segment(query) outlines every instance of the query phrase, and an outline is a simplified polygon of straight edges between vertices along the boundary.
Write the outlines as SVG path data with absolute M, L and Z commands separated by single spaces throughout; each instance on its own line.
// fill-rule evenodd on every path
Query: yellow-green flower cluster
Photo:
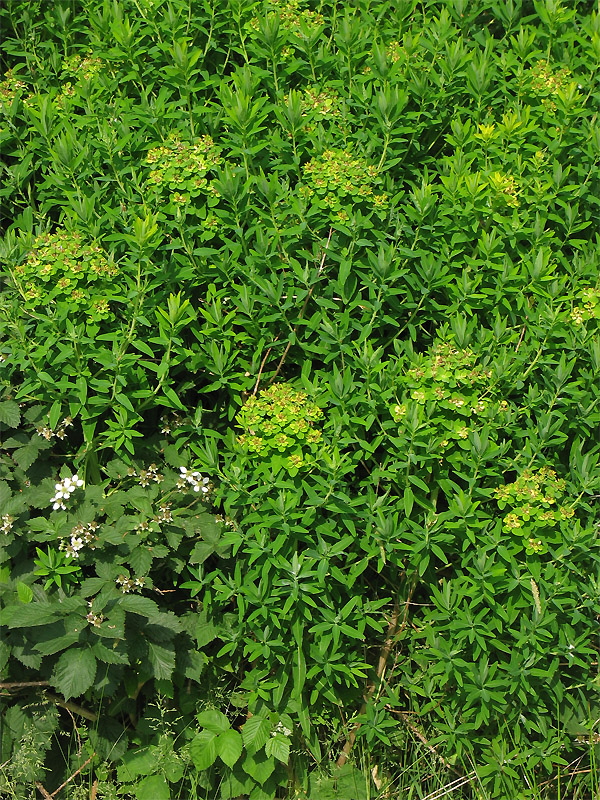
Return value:
M 290 384 L 275 384 L 258 395 L 250 397 L 238 414 L 236 420 L 238 425 L 244 432 L 238 439 L 239 443 L 250 453 L 266 459 L 279 456 L 290 473 L 294 474 L 310 460 L 310 454 L 315 452 L 321 437 L 321 431 L 313 427 L 323 416 L 323 411 L 302 392 L 294 389 Z
M 341 111 L 340 107 L 341 103 L 339 95 L 334 90 L 325 88 L 309 87 L 304 92 L 302 98 L 302 103 L 304 110 L 303 116 L 310 111 L 319 119 L 341 117 Z
M 14 76 L 12 68 L 5 73 L 4 80 L 0 84 L 0 103 L 4 105 L 10 106 L 18 93 L 26 89 L 26 84 Z
M 586 321 L 593 319 L 600 320 L 600 290 L 589 287 L 585 287 L 582 291 L 580 299 L 580 305 L 575 306 L 571 313 L 571 320 L 576 326 L 580 326 Z
M 209 194 L 217 195 L 208 174 L 223 162 L 220 148 L 215 145 L 212 138 L 207 135 L 192 142 L 183 141 L 175 134 L 170 136 L 164 144 L 152 148 L 147 154 L 146 162 L 153 167 L 148 178 L 148 184 L 160 190 L 172 190 L 171 200 L 178 205 L 188 201 L 190 197 Z
M 304 185 L 300 189 L 300 194 L 322 208 L 329 208 L 333 214 L 339 214 L 345 206 L 366 201 L 377 209 L 383 209 L 390 203 L 385 193 L 376 194 L 375 188 L 379 182 L 377 168 L 361 157 L 355 157 L 348 151 L 333 149 L 324 152 L 321 156 L 311 159 L 303 168 Z
M 534 94 L 541 96 L 542 105 L 548 110 L 552 111 L 556 111 L 556 105 L 552 98 L 558 95 L 558 93 L 567 89 L 572 80 L 572 76 L 570 71 L 566 66 L 554 72 L 548 62 L 540 61 L 534 65 L 530 71 L 530 87 Z
M 91 80 L 103 70 L 106 64 L 101 58 L 94 57 L 90 54 L 83 56 L 76 54 L 65 59 L 62 66 L 61 75 L 61 79 L 70 78 L 70 80 L 65 80 L 56 99 L 58 106 L 63 110 L 66 105 L 66 98 L 75 96 L 78 85 Z
M 518 194 L 518 187 L 514 176 L 497 171 L 489 175 L 488 182 L 495 194 L 495 198 L 500 200 L 510 207 L 518 207 L 519 203 Z
M 521 537 L 527 554 L 547 552 L 547 540 L 552 537 L 552 530 L 562 522 L 575 516 L 572 506 L 560 505 L 560 499 L 564 492 L 566 485 L 563 479 L 558 478 L 554 470 L 544 467 L 535 471 L 527 470 L 512 483 L 497 487 L 494 492 L 495 499 L 500 510 L 510 509 L 503 519 L 503 530 Z
M 79 310 L 85 310 L 94 318 L 104 317 L 110 312 L 107 300 L 99 296 L 104 288 L 108 288 L 118 271 L 114 264 L 108 260 L 100 246 L 85 244 L 79 232 L 60 230 L 53 234 L 47 233 L 36 237 L 25 261 L 14 269 L 14 278 L 29 307 L 39 307 L 62 301 Z
M 403 377 L 400 389 L 401 401 L 391 408 L 393 419 L 403 425 L 410 404 L 417 404 L 427 415 L 440 449 L 446 454 L 452 445 L 465 443 L 471 431 L 477 428 L 480 420 L 485 420 L 499 410 L 505 410 L 506 404 L 496 402 L 495 394 L 490 384 L 491 372 L 477 365 L 475 356 L 470 349 L 459 349 L 447 342 L 438 342 L 423 359 L 419 365 L 409 369 Z
M 302 24 L 305 28 L 312 29 L 318 28 L 324 24 L 324 18 L 322 14 L 308 9 L 301 9 L 299 0 L 270 0 L 268 7 L 268 12 L 276 14 L 281 28 L 286 31 L 302 35 Z M 251 29 L 258 31 L 260 27 L 259 19 L 255 16 L 249 23 Z
M 77 54 L 64 59 L 61 72 L 63 76 L 67 76 L 76 80 L 89 80 L 95 76 L 102 70 L 104 63 L 100 58 L 94 57 L 90 54 L 83 57 Z

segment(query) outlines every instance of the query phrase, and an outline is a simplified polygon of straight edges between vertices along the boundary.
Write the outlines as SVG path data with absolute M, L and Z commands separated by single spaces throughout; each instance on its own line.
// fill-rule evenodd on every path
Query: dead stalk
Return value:
M 94 752 L 81 766 L 78 770 L 77 770 L 62 784 L 50 795 L 47 797 L 53 798 L 71 781 L 91 762 L 94 757 L 95 757 L 96 753 Z
M 268 385 L 270 385 L 274 382 L 281 370 L 291 346 L 291 341 L 288 342 L 274 374 L 269 380 Z M 318 275 L 320 275 L 324 267 L 327 252 L 333 232 L 333 228 L 330 228 L 328 238 L 322 255 L 318 272 Z M 299 320 L 302 319 L 314 290 L 316 284 L 312 285 L 307 295 L 299 315 Z M 293 330 L 294 335 L 297 333 L 298 323 Z M 258 383 L 254 390 L 256 391 Z
M 410 601 L 417 584 L 414 581 L 409 590 L 408 597 L 404 605 L 403 617 L 398 630 L 398 624 L 400 613 L 400 608 L 396 604 L 389 624 L 385 642 L 381 650 L 376 673 L 376 679 L 368 684 L 360 712 L 361 717 L 365 712 L 367 705 L 377 688 L 381 685 L 384 673 L 393 645 L 404 629 L 406 625 Z M 350 732 L 336 763 L 337 768 L 343 766 L 346 762 L 356 739 L 357 733 L 361 725 L 357 722 Z

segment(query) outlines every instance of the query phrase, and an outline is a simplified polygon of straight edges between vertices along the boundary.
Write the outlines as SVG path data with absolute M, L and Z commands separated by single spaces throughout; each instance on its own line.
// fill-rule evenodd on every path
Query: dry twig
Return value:
M 50 685 L 48 681 L 27 681 L 23 682 L 6 682 L 0 683 L 0 690 L 4 689 L 9 690 L 14 690 L 23 688 L 40 687 L 46 686 Z
M 414 581 L 409 590 L 408 597 L 404 605 L 404 611 L 402 621 L 398 630 L 398 623 L 400 612 L 399 606 L 395 605 L 388 629 L 386 640 L 381 650 L 376 673 L 376 680 L 371 682 L 368 686 L 360 712 L 361 717 L 365 712 L 367 705 L 377 687 L 381 684 L 388 659 L 394 643 L 405 628 L 407 620 L 410 601 L 417 584 Z M 336 762 L 337 767 L 343 766 L 347 761 L 361 723 L 357 723 L 352 729 Z
M 270 379 L 268 385 L 271 385 L 276 379 L 282 368 L 292 343 L 290 339 L 288 342 L 274 374 Z M 318 272 L 318 275 L 320 275 L 324 267 L 327 252 L 333 232 L 333 228 L 330 228 L 327 241 L 322 255 Z M 307 295 L 299 315 L 299 320 L 302 319 L 314 290 L 316 284 L 312 285 Z M 297 333 L 298 325 L 297 323 L 293 330 L 294 335 Z
M 96 753 L 94 752 L 71 776 L 52 793 L 49 797 L 53 798 L 70 782 L 91 762 L 94 757 L 95 757 Z

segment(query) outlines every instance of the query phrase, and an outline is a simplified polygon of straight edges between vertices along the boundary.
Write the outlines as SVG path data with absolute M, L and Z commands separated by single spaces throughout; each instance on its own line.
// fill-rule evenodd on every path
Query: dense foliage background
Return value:
M 600 15 L 592 2 L 502 0 L 361 0 L 346 7 L 316 0 L 57 0 L 9 0 L 2 6 L 0 324 L 0 597 L 2 601 L 0 793 L 10 798 L 309 798 L 598 798 L 600 790 L 600 556 L 599 552 L 600 294 Z

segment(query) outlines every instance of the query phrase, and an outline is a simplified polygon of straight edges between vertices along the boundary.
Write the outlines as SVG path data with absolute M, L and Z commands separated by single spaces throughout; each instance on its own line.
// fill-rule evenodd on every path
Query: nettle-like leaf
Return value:
M 209 730 L 199 731 L 190 744 L 190 755 L 196 769 L 200 771 L 205 770 L 213 765 L 217 757 L 217 749 L 216 744 L 217 734 Z
M 264 746 L 270 735 L 271 729 L 271 725 L 269 720 L 258 715 L 253 715 L 246 721 L 241 729 L 244 745 L 250 752 L 256 752 Z
M 218 735 L 216 742 L 217 752 L 222 761 L 231 769 L 239 759 L 242 753 L 243 747 L 242 736 L 235 730 L 231 728 Z
M 54 669 L 51 679 L 52 684 L 67 700 L 71 697 L 78 697 L 89 689 L 93 684 L 96 674 L 97 662 L 90 648 L 86 647 L 71 648 L 63 653 L 58 660 Z
M 275 732 L 267 741 L 265 745 L 265 751 L 268 756 L 272 756 L 284 764 L 288 764 L 291 743 L 290 742 L 290 738 L 279 732 Z
M 0 422 L 10 428 L 18 428 L 21 419 L 21 415 L 18 403 L 12 400 L 4 400 L 0 402 Z

